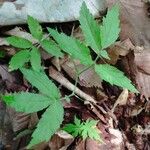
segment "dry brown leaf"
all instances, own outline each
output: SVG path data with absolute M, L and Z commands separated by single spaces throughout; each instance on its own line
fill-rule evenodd
M 140 69 L 143 73 L 148 74 L 150 75 L 150 50 L 145 50 L 139 53 L 136 53 L 135 51 L 135 62 L 139 70 Z
M 33 42 L 34 43 L 38 42 L 38 40 L 34 39 L 31 34 L 27 32 L 22 30 L 22 28 L 16 27 L 15 28 L 4 33 L 7 35 L 16 36 L 21 37 Z
M 140 0 L 119 0 L 121 8 L 120 10 L 121 14 L 120 19 L 121 17 L 121 30 L 120 39 L 122 40 L 126 40 L 124 39 L 130 38 L 132 42 L 136 45 L 147 47 L 150 47 L 150 29 L 149 31 L 150 23 L 150 19 L 148 18 L 147 11 L 147 7 L 144 2 L 143 2 Z M 111 6 L 116 2 L 118 2 L 118 0 L 107 0 L 109 6 Z
M 0 65 L 0 75 L 2 79 L 2 80 L 11 82 L 12 83 L 16 81 L 15 74 L 14 76 L 12 72 L 11 74 L 8 70 L 8 66 L 4 65 Z
M 115 109 L 117 105 L 125 105 L 127 103 L 128 97 L 129 94 L 127 89 L 124 89 L 119 96 L 114 105 L 111 111 L 114 112 Z
M 7 107 L 7 112 L 11 121 L 13 130 L 15 132 L 17 132 L 23 129 L 26 129 L 28 126 L 30 119 L 30 115 L 28 114 L 16 112 L 15 110 L 9 107 Z
M 61 131 L 56 132 L 55 134 L 50 141 L 49 144 L 48 143 L 50 149 L 53 150 L 67 150 L 68 146 L 72 143 L 74 139 L 73 136 L 64 131 L 61 130 Z
M 136 53 L 134 54 L 135 56 L 135 64 L 137 65 L 138 71 L 137 75 L 136 76 L 136 82 L 138 86 L 138 88 L 141 93 L 142 94 L 147 98 L 149 98 L 150 96 L 150 51 L 146 50 L 144 50 L 144 51 L 140 53 Z
M 122 41 L 117 42 L 112 46 L 110 47 L 108 51 L 110 59 L 110 61 L 107 61 L 112 64 L 116 64 L 116 63 L 119 58 L 119 56 L 126 56 L 130 51 L 131 50 L 135 49 L 135 48 L 130 40 L 131 39 L 127 39 L 125 40 L 121 42 Z
M 37 113 L 33 113 L 30 115 L 30 119 L 28 124 L 28 128 L 31 129 L 35 128 L 35 127 L 37 124 L 39 120 Z
M 81 86 L 90 87 L 97 87 L 102 88 L 101 82 L 102 82 L 100 78 L 95 72 L 93 68 L 90 68 L 79 75 L 79 83 Z M 74 62 L 70 60 L 69 60 L 67 61 L 66 61 L 61 65 L 62 67 L 65 71 L 71 78 L 75 80 L 77 75 L 75 67 L 76 65 L 77 70 L 80 71 L 81 71 L 86 68 L 84 65 L 80 64 L 80 62 L 78 61 L 74 61 Z
M 7 145 L 11 145 L 13 142 L 13 138 L 14 134 L 12 130 L 11 121 L 6 111 L 6 106 L 2 100 L 0 98 L 0 140 L 1 144 Z M 0 93 L 2 94 L 4 92 L 2 88 L 0 88 Z
M 142 73 L 140 72 L 139 71 L 136 77 L 137 82 L 136 80 L 138 88 L 141 94 L 143 95 L 148 99 L 150 96 L 150 83 L 149 85 L 150 81 L 150 76 Z

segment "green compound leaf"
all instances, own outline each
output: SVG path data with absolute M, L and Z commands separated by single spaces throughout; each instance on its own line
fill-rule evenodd
M 130 80 L 125 76 L 123 72 L 119 70 L 115 67 L 112 66 L 108 64 L 103 64 L 101 65 L 95 65 L 95 69 L 96 73 L 100 76 L 100 78 L 108 82 L 112 85 L 116 85 L 122 87 L 122 88 L 126 88 L 132 92 L 138 93 L 137 89 L 132 85 Z
M 32 68 L 36 71 L 40 71 L 41 69 L 41 56 L 39 51 L 36 47 L 32 47 L 32 49 L 30 53 L 30 60 Z
M 20 112 L 31 113 L 39 111 L 49 106 L 52 102 L 50 99 L 50 98 L 44 96 L 39 94 L 30 93 L 26 92 L 20 92 L 22 93 L 17 93 L 5 95 L 2 97 L 3 99 L 6 103 L 8 105 L 14 108 L 15 108 L 15 110 Z
M 57 31 L 50 28 L 48 28 L 48 30 L 49 32 L 59 45 L 62 50 L 69 54 L 72 58 L 80 60 L 82 64 L 87 65 L 91 65 L 93 62 L 91 58 L 90 52 L 88 48 L 82 43 L 78 40 L 74 38 L 68 36 L 62 33 L 61 34 L 57 32 Z
M 44 39 L 46 40 L 44 40 L 41 42 L 42 48 L 50 54 L 57 57 L 63 57 L 63 52 L 62 54 L 61 50 L 54 41 L 48 40 Z
M 27 21 L 30 32 L 34 38 L 39 39 L 37 40 L 41 40 L 43 36 L 42 28 L 38 21 L 34 18 L 30 16 L 29 15 Z
M 37 88 L 40 92 L 49 97 L 53 100 L 59 100 L 60 98 L 60 93 L 58 89 L 55 85 L 47 76 L 44 72 L 40 72 L 32 70 L 33 69 L 27 69 L 23 68 L 21 69 L 20 69 L 24 76 L 31 84 Z
M 119 20 L 119 8 L 116 4 L 115 6 L 113 6 L 111 10 L 109 10 L 106 16 L 106 19 L 104 16 L 103 21 L 103 25 L 101 27 L 101 43 L 102 49 L 103 49 L 109 46 L 114 43 L 117 39 L 119 35 L 120 30 L 119 25 L 120 21 Z
M 88 45 L 98 54 L 101 48 L 101 42 L 100 31 L 100 27 L 96 21 L 95 21 L 93 16 L 90 14 L 89 10 L 86 5 L 85 2 L 83 2 L 80 13 L 80 17 L 79 19 L 81 26 L 81 28 L 84 34 L 84 36 Z
M 9 63 L 9 67 L 11 71 L 15 70 L 21 67 L 27 62 L 29 61 L 30 57 L 30 52 L 27 50 L 20 50 L 19 52 L 14 55 L 11 59 Z
M 95 120 L 87 120 L 81 128 L 82 131 L 81 134 L 84 140 L 85 139 L 88 137 L 92 139 L 100 141 L 101 140 L 100 137 L 98 129 L 96 128 L 96 124 L 99 122 Z
M 81 128 L 83 124 L 81 124 L 81 121 L 77 118 L 75 116 L 74 123 L 74 124 L 69 123 L 71 124 L 66 124 L 64 128 L 62 129 L 64 130 L 74 136 L 74 137 L 81 136 L 81 131 L 82 133 Z
M 96 127 L 96 125 L 98 121 L 92 120 L 88 120 L 85 122 L 81 122 L 81 120 L 79 120 L 79 119 L 75 117 L 74 122 L 74 124 L 66 124 L 64 128 L 63 129 L 67 132 L 71 134 L 75 137 L 80 136 L 84 139 L 88 138 L 88 137 L 95 140 L 101 141 L 100 134 L 99 136 L 99 131 Z
M 11 36 L 11 37 L 6 38 L 7 42 L 13 46 L 17 48 L 21 48 L 25 49 L 26 48 L 30 48 L 32 45 L 32 43 L 26 39 L 19 37 L 15 36 Z
M 53 134 L 58 130 L 63 120 L 64 112 L 63 106 L 62 105 L 60 101 L 54 101 L 54 103 L 48 107 L 44 114 L 43 113 L 42 117 L 39 122 L 36 129 L 32 135 L 32 139 L 29 145 L 28 144 L 28 148 L 30 148 L 36 144 L 40 143 L 45 141 L 46 142 L 50 139 Z

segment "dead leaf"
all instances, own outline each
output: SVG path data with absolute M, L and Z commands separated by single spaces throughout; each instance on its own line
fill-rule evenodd
M 146 50 L 143 51 L 139 53 L 135 53 L 134 56 L 135 54 L 135 64 L 137 65 L 138 71 L 137 75 L 136 76 L 136 82 L 138 86 L 138 88 L 141 93 L 142 94 L 147 98 L 149 98 L 150 96 L 150 51 Z
M 102 82 L 100 78 L 95 72 L 93 68 L 89 68 L 79 75 L 79 83 L 81 86 L 90 87 L 97 87 L 102 88 L 101 82 Z M 77 61 L 74 61 L 74 62 L 71 60 L 67 60 L 69 61 L 66 61 L 61 65 L 62 67 L 65 71 L 71 78 L 75 80 L 77 75 L 77 73 L 75 67 L 76 65 L 76 67 L 79 72 L 85 69 L 86 67 L 83 65 L 79 63 L 81 62 Z
M 23 31 L 23 29 L 19 27 L 15 27 L 15 28 L 4 33 L 7 35 L 14 36 L 16 36 L 21 37 L 26 39 L 32 42 L 33 43 L 35 43 L 39 41 L 35 39 L 34 39 L 31 34 L 25 31 Z
M 111 111 L 114 112 L 114 111 L 118 104 L 119 105 L 125 105 L 127 102 L 129 94 L 127 89 L 123 89 L 123 90 L 116 101 Z
M 15 75 L 14 77 L 13 73 L 11 73 L 8 71 L 8 67 L 5 65 L 0 65 L 0 75 L 2 79 L 2 80 L 6 81 L 10 81 L 8 82 L 12 83 L 16 81 Z
M 119 41 L 117 42 L 108 49 L 109 56 L 110 58 L 110 62 L 108 59 L 108 62 L 115 65 L 117 62 L 119 58 L 119 56 L 126 56 L 131 50 L 135 49 L 135 48 L 131 41 L 129 40 L 131 39 L 127 39 L 121 42 L 122 41 Z
M 15 110 L 9 107 L 7 107 L 7 112 L 10 118 L 12 125 L 14 133 L 15 132 L 17 132 L 23 129 L 27 128 L 30 120 L 30 115 L 28 114 L 16 112 Z
M 139 70 L 141 70 L 143 73 L 148 74 L 150 75 L 150 50 L 143 50 L 142 52 L 138 53 L 135 52 L 135 62 Z
M 73 136 L 64 131 L 61 130 L 61 131 L 56 132 L 55 134 L 50 141 L 49 144 L 48 143 L 50 149 L 53 150 L 67 150 L 68 146 L 72 143 L 74 139 Z

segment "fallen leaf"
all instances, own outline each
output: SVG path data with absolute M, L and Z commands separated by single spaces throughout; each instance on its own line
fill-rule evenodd
M 144 50 L 141 52 L 137 53 L 135 52 L 134 56 L 135 54 L 135 62 L 139 70 L 141 70 L 143 73 L 148 74 L 150 75 L 150 50 Z
M 136 76 L 136 81 L 138 88 L 141 93 L 142 94 L 147 98 L 149 98 L 150 96 L 150 52 L 149 50 L 145 50 L 139 53 L 135 53 L 134 56 L 135 54 L 135 63 L 138 69 L 138 72 Z
M 119 41 L 117 42 L 108 49 L 109 57 L 110 57 L 110 61 L 107 61 L 110 63 L 115 65 L 117 63 L 118 59 L 120 59 L 119 55 L 120 56 L 126 56 L 131 50 L 135 49 L 135 48 L 131 41 L 129 40 L 131 39 L 127 39 L 121 42 L 122 41 Z
M 90 87 L 97 87 L 102 88 L 101 82 L 102 82 L 99 76 L 95 73 L 94 68 L 90 68 L 86 70 L 79 75 L 79 83 L 81 86 Z M 85 69 L 86 67 L 83 65 L 79 63 L 81 62 L 77 61 L 74 61 L 74 62 L 70 60 L 67 60 L 69 61 L 65 61 L 64 64 L 63 62 L 61 66 L 70 77 L 75 80 L 77 75 L 76 69 L 76 67 L 79 72 Z
M 72 143 L 74 139 L 73 136 L 64 131 L 61 130 L 55 133 L 55 134 L 50 141 L 49 144 L 48 143 L 50 149 L 53 150 L 67 150 L 68 146 Z
M 33 38 L 31 34 L 27 32 L 22 30 L 23 29 L 19 27 L 15 27 L 15 28 L 4 33 L 7 35 L 14 36 L 16 36 L 21 37 L 26 39 L 32 42 L 32 43 L 36 43 L 37 41 L 37 40 Z
M 114 112 L 114 111 L 118 104 L 119 105 L 126 105 L 128 98 L 129 94 L 127 89 L 123 89 L 123 90 L 116 101 L 111 111 Z

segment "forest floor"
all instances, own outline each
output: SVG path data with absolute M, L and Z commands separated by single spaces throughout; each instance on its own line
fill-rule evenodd
M 116 86 L 112 86 L 105 82 L 99 80 L 92 69 L 87 70 L 80 75 L 77 86 L 83 93 L 97 101 L 97 105 L 95 106 L 87 104 L 75 97 L 71 97 L 70 102 L 65 102 L 63 103 L 65 111 L 64 123 L 69 123 L 74 121 L 74 115 L 84 121 L 90 118 L 100 121 L 97 126 L 99 130 L 103 142 L 100 143 L 90 139 L 83 140 L 80 138 L 75 138 L 70 135 L 60 131 L 55 134 L 49 142 L 40 144 L 35 149 L 40 150 L 44 150 L 48 149 L 53 150 L 121 150 L 125 149 L 130 150 L 150 150 L 150 99 L 149 101 L 150 93 L 150 29 L 150 5 L 142 3 L 141 1 L 121 0 L 120 19 L 121 17 L 121 32 L 118 41 L 110 47 L 107 50 L 111 59 L 108 63 L 114 65 L 128 76 L 141 94 L 134 94 L 126 89 L 122 89 Z M 0 150 L 6 149 L 9 150 L 23 150 L 30 140 L 32 131 L 39 120 L 43 112 L 42 111 L 32 114 L 19 113 L 5 105 L 3 101 L 0 101 Z M 3 95 L 5 93 L 25 91 L 29 90 L 31 91 L 35 89 L 24 79 L 19 71 L 10 72 L 8 67 L 11 57 L 16 53 L 16 49 L 8 44 L 5 40 L 6 36 L 14 35 L 29 38 L 28 28 L 27 25 L 19 25 L 15 26 L 8 26 L 0 27 L 0 31 L 1 35 L 0 40 L 0 78 L 0 90 Z M 73 63 L 68 57 L 58 60 L 42 52 L 42 62 L 45 67 L 46 72 L 60 88 L 62 95 L 67 95 L 71 93 L 71 90 L 67 87 L 68 83 L 75 84 L 75 68 L 73 68 Z M 76 20 L 75 22 L 43 24 L 41 25 L 44 29 L 48 26 L 59 30 L 69 35 L 71 35 L 83 41 L 83 36 L 79 28 L 79 24 Z M 49 68 L 55 68 L 54 72 L 50 73 Z M 111 6 L 113 2 L 112 0 L 109 4 Z M 58 78 L 54 77 L 58 74 Z

